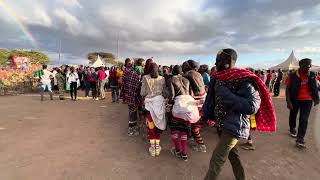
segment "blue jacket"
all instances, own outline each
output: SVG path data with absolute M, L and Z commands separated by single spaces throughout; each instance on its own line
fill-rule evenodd
M 256 114 L 260 107 L 261 100 L 258 91 L 254 88 L 253 83 L 249 80 L 243 80 L 238 88 L 232 89 L 224 85 L 216 85 L 217 79 L 211 80 L 208 92 L 207 97 L 203 106 L 204 118 L 216 119 L 215 109 L 216 107 L 216 97 L 220 97 L 222 99 L 221 102 L 226 113 L 226 114 L 219 124 L 224 132 L 226 132 L 238 138 L 242 138 L 247 139 L 249 135 L 250 127 L 250 114 Z

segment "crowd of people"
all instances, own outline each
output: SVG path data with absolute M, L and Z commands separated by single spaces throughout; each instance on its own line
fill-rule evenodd
M 223 49 L 217 53 L 215 67 L 210 70 L 207 65 L 200 65 L 192 60 L 184 61 L 182 65 L 160 66 L 152 59 L 147 59 L 144 64 L 144 59 L 134 59 L 126 58 L 124 66 L 107 68 L 93 68 L 80 66 L 77 70 L 72 67 L 55 68 L 53 72 L 48 71 L 44 64 L 43 71 L 39 76 L 41 80 L 41 100 L 43 100 L 43 91 L 48 88 L 52 100 L 52 92 L 50 79 L 54 78 L 55 84 L 59 90 L 59 97 L 63 100 L 64 90 L 70 90 L 71 100 L 77 100 L 77 88 L 83 88 L 85 92 L 87 98 L 91 89 L 93 100 L 105 99 L 105 88 L 111 88 L 112 102 L 119 102 L 120 98 L 128 107 L 128 136 L 137 136 L 146 128 L 149 145 L 148 150 L 152 157 L 160 156 L 162 148 L 160 142 L 162 132 L 169 129 L 173 146 L 171 153 L 177 158 L 187 161 L 188 157 L 187 144 L 190 144 L 193 150 L 199 152 L 207 152 L 206 141 L 201 133 L 201 128 L 216 126 L 219 137 L 219 141 L 213 153 L 205 179 L 209 180 L 217 178 L 226 160 L 230 160 L 236 179 L 245 179 L 245 172 L 241 162 L 237 146 L 239 139 L 249 139 L 245 145 L 252 144 L 252 130 L 271 132 L 276 131 L 276 116 L 270 92 L 274 92 L 274 96 L 279 96 L 281 83 L 286 79 L 286 94 L 287 104 L 290 111 L 289 126 L 291 136 L 297 138 L 297 147 L 306 148 L 304 138 L 306 133 L 309 115 L 313 104 L 317 105 L 319 101 L 319 87 L 315 73 L 310 72 L 311 59 L 302 59 L 299 64 L 301 69 L 285 74 L 281 69 L 277 71 L 255 71 L 251 69 L 243 69 L 235 68 L 237 57 L 236 51 L 232 49 Z M 300 113 L 298 133 L 296 131 L 296 119 L 299 109 Z M 141 126 L 140 123 L 146 123 L 146 127 Z

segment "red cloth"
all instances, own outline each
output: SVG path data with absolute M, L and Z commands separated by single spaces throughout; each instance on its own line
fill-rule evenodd
M 260 78 L 250 71 L 243 69 L 234 68 L 232 69 L 226 70 L 219 72 L 215 73 L 215 78 L 216 76 L 219 80 L 226 81 L 236 79 L 248 78 L 257 83 L 253 84 L 259 93 L 261 99 L 261 103 L 260 108 L 256 114 L 255 113 L 257 128 L 257 130 L 268 132 L 275 132 L 276 130 L 276 116 L 274 106 L 272 102 L 272 101 L 269 90 L 266 86 L 265 84 Z
M 309 79 L 307 74 L 298 74 L 298 78 L 299 77 L 301 81 L 301 85 L 298 93 L 297 100 L 303 101 L 306 100 L 312 100 L 312 93 L 310 87 L 308 83 L 308 79 Z M 289 86 L 290 86 L 291 80 L 291 76 L 289 76 L 286 81 L 286 85 Z

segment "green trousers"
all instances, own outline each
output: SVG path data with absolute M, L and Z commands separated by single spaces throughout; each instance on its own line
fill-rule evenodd
M 233 170 L 235 176 L 237 180 L 245 180 L 245 175 L 243 167 L 241 163 L 240 158 L 237 147 L 238 139 L 232 135 L 222 132 L 219 142 L 216 147 L 212 155 L 212 157 L 210 161 L 209 169 L 205 178 L 205 180 L 216 180 L 221 171 L 222 168 L 228 157 L 229 161 L 230 160 Z

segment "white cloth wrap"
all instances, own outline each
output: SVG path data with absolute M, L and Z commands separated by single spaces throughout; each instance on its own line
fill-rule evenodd
M 166 128 L 166 120 L 165 115 L 166 111 L 165 100 L 163 96 L 159 95 L 151 98 L 145 98 L 145 109 L 149 111 L 154 123 L 157 128 L 161 130 L 165 130 Z
M 175 98 L 175 102 L 172 109 L 172 115 L 177 118 L 178 118 L 194 123 L 198 122 L 200 118 L 199 111 L 196 102 L 192 96 L 188 95 L 180 95 Z

